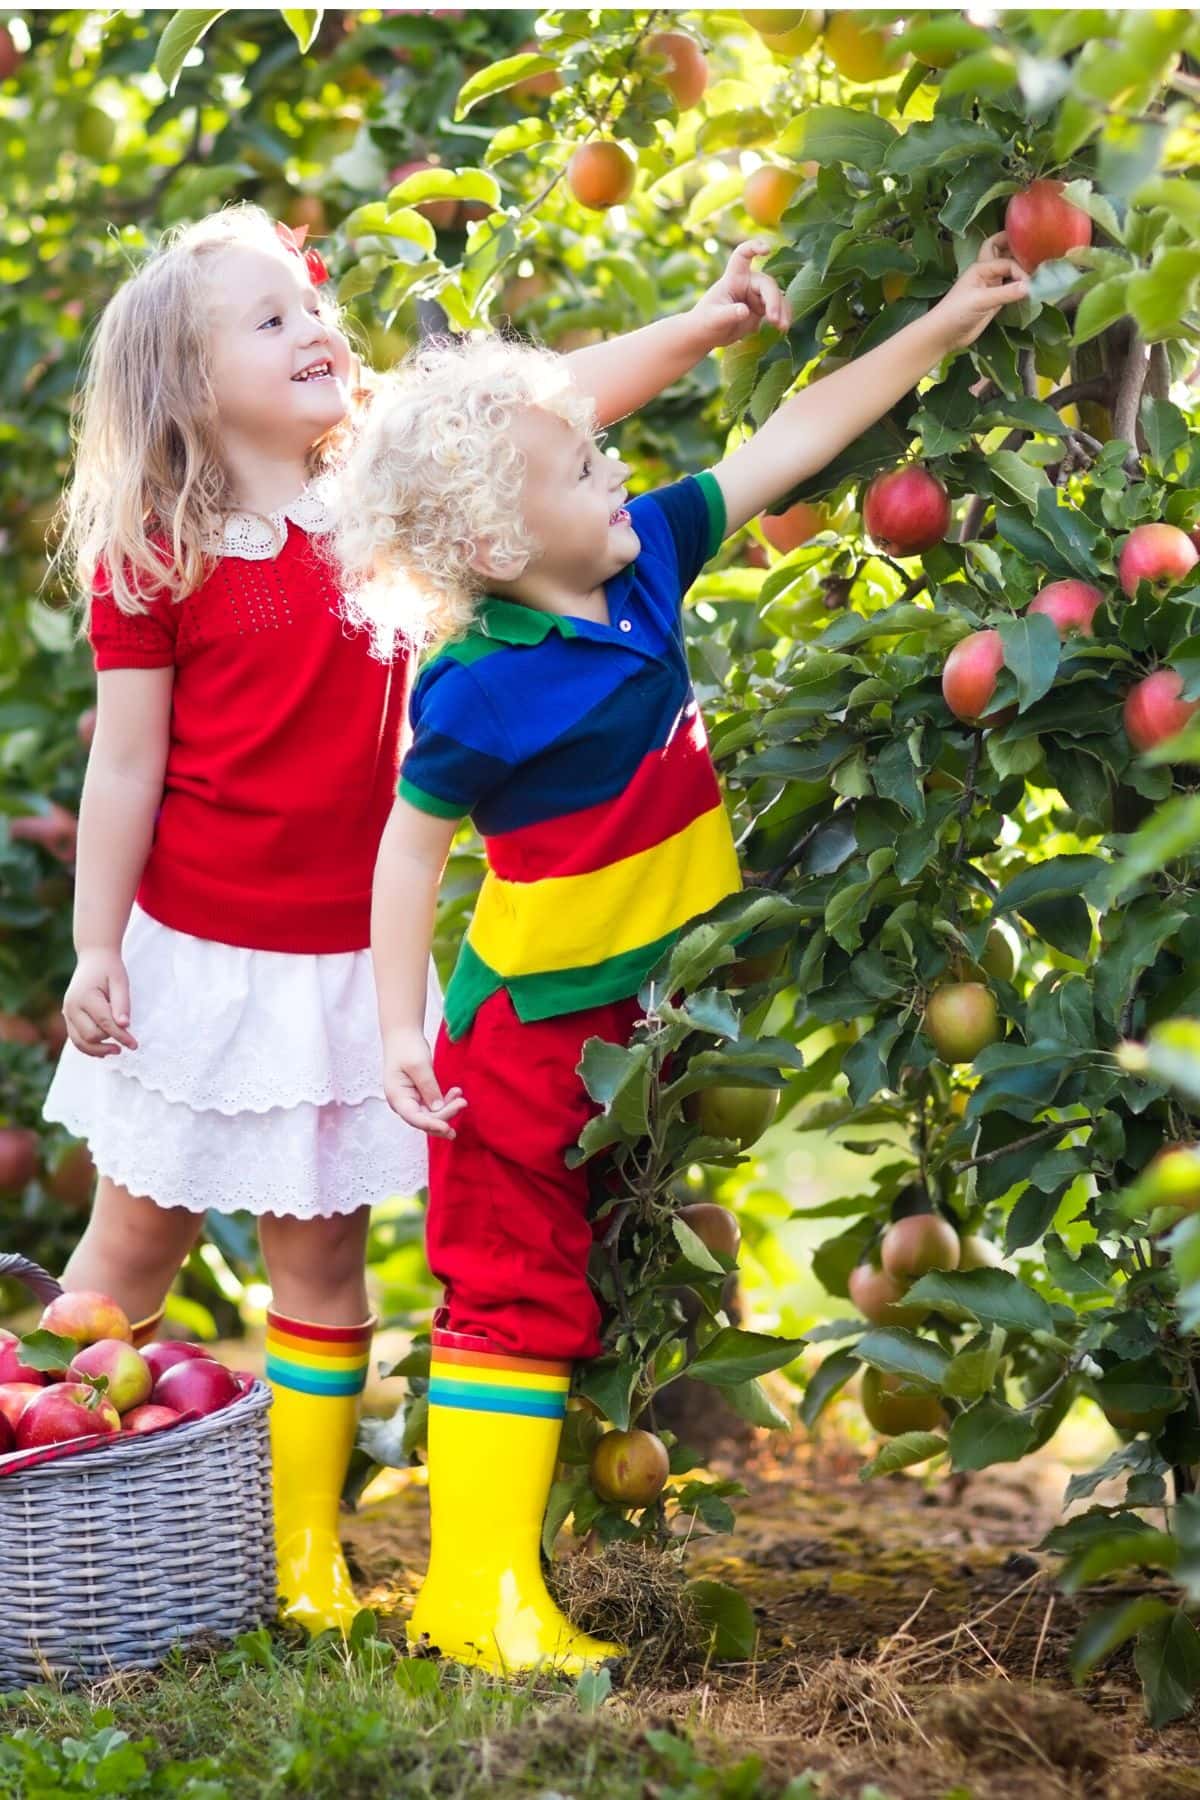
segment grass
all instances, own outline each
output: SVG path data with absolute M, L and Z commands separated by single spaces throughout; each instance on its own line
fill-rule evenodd
M 617 1714 L 606 1675 L 574 1686 L 536 1679 L 511 1684 L 405 1657 L 379 1637 L 364 1634 L 348 1649 L 328 1641 L 298 1648 L 265 1629 L 247 1635 L 219 1655 L 182 1655 L 153 1675 L 121 1677 L 85 1693 L 40 1686 L 0 1698 L 0 1795 L 5 1800 L 52 1800 L 86 1794 L 118 1796 L 120 1800 L 247 1800 L 252 1797 L 304 1796 L 304 1800 L 476 1800 L 538 1795 L 540 1800 L 760 1800 L 820 1800 L 821 1783 L 808 1773 L 789 1779 L 766 1775 L 758 1759 L 697 1743 L 687 1721 L 662 1725 Z

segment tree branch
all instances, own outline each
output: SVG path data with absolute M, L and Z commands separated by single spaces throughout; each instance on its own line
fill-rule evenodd
M 1148 369 L 1149 350 L 1135 327 L 1130 338 L 1114 408 L 1114 436 L 1128 443 L 1136 454 L 1138 448 L 1137 435 L 1138 411 Z
M 1057 1135 L 1062 1135 L 1091 1121 L 1085 1120 L 1055 1122 L 983 1154 L 955 1164 L 954 1171 L 957 1176 L 971 1169 L 989 1165 L 1008 1155 Z
M 978 727 L 972 734 L 972 744 L 964 779 L 964 791 L 958 807 L 960 829 L 959 838 L 952 855 L 952 863 L 956 865 L 960 862 L 965 851 L 968 819 L 975 796 L 975 783 L 978 772 L 981 754 L 983 733 Z
M 989 502 L 989 496 L 974 495 L 964 516 L 958 541 L 965 544 L 976 538 Z

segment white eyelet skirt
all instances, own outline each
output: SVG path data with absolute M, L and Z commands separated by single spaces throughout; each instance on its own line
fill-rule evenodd
M 300 1218 L 341 1215 L 422 1189 L 427 1179 L 427 1140 L 394 1115 L 385 1097 L 370 951 L 312 955 L 246 949 L 178 933 L 134 907 L 122 949 L 131 987 L 131 1029 L 139 1048 L 98 1060 L 66 1045 L 47 1096 L 44 1117 L 87 1141 L 99 1173 L 164 1207 L 277 1214 Z M 430 968 L 426 1034 L 432 1046 L 441 1021 L 441 992 Z

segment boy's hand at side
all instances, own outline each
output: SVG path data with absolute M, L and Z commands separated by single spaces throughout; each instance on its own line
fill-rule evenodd
M 391 1035 L 384 1045 L 384 1078 L 385 1092 L 390 1106 L 407 1124 L 430 1135 L 453 1139 L 456 1135 L 450 1123 L 468 1104 L 459 1087 L 452 1088 L 443 1096 L 434 1072 L 430 1050 L 422 1031 L 404 1028 Z
M 790 311 L 785 296 L 773 277 L 752 267 L 753 258 L 771 253 L 774 245 L 766 241 L 754 240 L 739 244 L 732 253 L 722 276 L 702 297 L 691 311 L 699 338 L 710 348 L 733 344 L 757 331 L 765 322 L 786 333 L 790 326 Z
M 966 269 L 943 298 L 931 311 L 929 318 L 941 326 L 947 352 L 963 348 L 975 341 L 1003 306 L 1028 298 L 1028 276 L 1011 256 L 1006 235 L 999 233 L 986 240 L 981 247 L 977 261 Z

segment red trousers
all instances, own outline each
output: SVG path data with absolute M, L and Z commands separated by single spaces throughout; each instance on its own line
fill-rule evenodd
M 589 1165 L 569 1170 L 564 1157 L 597 1110 L 576 1071 L 587 1038 L 626 1043 L 641 1012 L 634 998 L 542 1021 L 521 1023 L 506 991 L 486 1000 L 463 1038 L 451 1042 L 443 1027 L 433 1061 L 442 1090 L 460 1085 L 469 1105 L 455 1120 L 456 1139 L 432 1138 L 426 1247 L 431 1271 L 446 1289 L 437 1328 L 487 1340 L 498 1352 L 560 1360 L 584 1359 L 598 1354 L 600 1313 L 586 1276 L 593 1231 L 589 1222 Z

